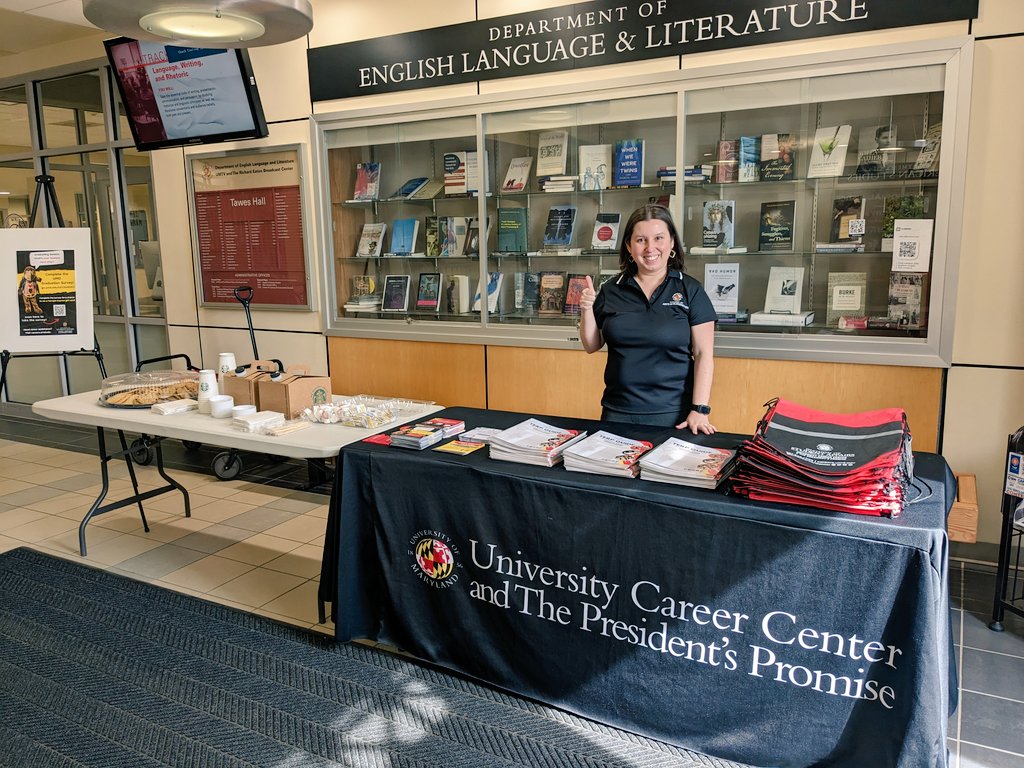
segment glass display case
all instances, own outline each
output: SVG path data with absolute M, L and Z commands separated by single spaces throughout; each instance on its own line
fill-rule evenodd
M 955 271 L 964 162 L 955 134 L 965 118 L 954 106 L 965 102 L 960 45 L 849 62 L 780 66 L 768 79 L 765 73 L 678 72 L 591 91 L 551 91 L 527 99 L 496 96 L 403 110 L 398 108 L 317 116 L 315 126 L 331 277 L 329 333 L 344 335 L 577 348 L 578 293 L 588 276 L 596 286 L 619 273 L 622 226 L 636 207 L 653 201 L 670 207 L 685 245 L 685 271 L 703 283 L 719 313 L 717 348 L 733 356 L 946 365 L 950 355 Z

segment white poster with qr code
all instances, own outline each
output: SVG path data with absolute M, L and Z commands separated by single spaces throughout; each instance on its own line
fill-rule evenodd
M 928 272 L 929 268 L 933 227 L 933 219 L 895 219 L 894 224 L 892 271 L 913 272 Z
M 1014 452 L 1010 452 L 1008 456 L 1008 461 L 1006 473 L 1005 494 L 1020 498 L 1024 498 L 1024 455 Z

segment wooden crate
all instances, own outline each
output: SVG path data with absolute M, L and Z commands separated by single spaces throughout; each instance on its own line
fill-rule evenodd
M 954 473 L 957 480 L 957 497 L 949 514 L 947 524 L 949 538 L 954 541 L 970 543 L 976 543 L 979 510 L 977 500 L 976 476 L 971 474 Z

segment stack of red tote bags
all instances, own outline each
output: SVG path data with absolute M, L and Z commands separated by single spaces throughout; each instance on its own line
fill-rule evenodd
M 745 441 L 739 451 L 737 467 L 732 477 L 731 492 L 760 501 L 780 502 L 873 516 L 898 516 L 903 508 L 905 492 L 914 477 L 911 438 L 903 409 L 888 409 L 850 414 L 836 414 L 817 411 L 780 399 L 770 402 L 753 438 Z

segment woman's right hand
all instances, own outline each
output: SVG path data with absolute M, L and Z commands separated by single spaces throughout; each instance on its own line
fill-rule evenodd
M 593 284 L 593 278 L 588 274 L 585 278 L 586 286 L 580 296 L 579 304 L 581 312 L 585 311 L 592 310 L 597 294 Z

